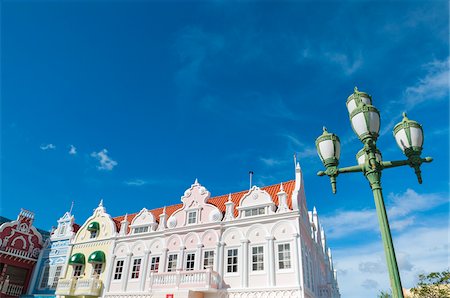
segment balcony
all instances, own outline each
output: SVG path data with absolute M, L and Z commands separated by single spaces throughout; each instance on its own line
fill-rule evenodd
M 86 279 L 81 279 L 77 280 L 76 286 L 75 288 L 74 295 L 79 296 L 83 295 L 86 296 L 99 296 L 101 295 L 102 285 L 102 281 L 97 278 L 90 278 Z
M 173 287 L 177 289 L 186 289 L 208 291 L 212 291 L 216 290 L 219 286 L 220 281 L 219 274 L 215 272 L 209 268 L 205 270 L 191 271 L 181 271 L 161 273 L 156 273 L 152 272 L 150 279 L 150 289 L 155 289 Z
M 54 293 L 58 295 L 71 296 L 100 296 L 102 288 L 102 281 L 96 278 L 92 278 L 82 279 L 70 278 L 72 279 L 63 279 L 59 280 L 58 285 L 56 289 L 56 293 Z
M 70 296 L 74 294 L 74 292 L 76 284 L 77 279 L 75 278 L 71 278 L 69 279 L 59 279 L 56 290 L 55 294 L 58 295 Z

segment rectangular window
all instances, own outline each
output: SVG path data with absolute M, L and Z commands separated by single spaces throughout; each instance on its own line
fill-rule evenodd
M 153 272 L 158 272 L 159 267 L 160 257 L 158 256 L 154 257 L 153 256 L 151 260 L 150 271 Z
M 186 223 L 190 224 L 194 224 L 197 223 L 197 211 L 190 211 L 192 212 L 188 212 L 188 222 Z
M 75 265 L 74 268 L 73 275 L 74 277 L 78 277 L 81 276 L 82 271 L 83 267 L 83 265 Z
M 262 246 L 254 246 L 256 247 L 252 247 L 252 271 L 260 271 L 264 270 L 264 247 Z
M 244 213 L 245 217 L 255 216 L 257 215 L 261 215 L 265 214 L 265 207 L 259 207 L 261 208 L 257 208 L 249 209 L 245 210 Z
M 227 272 L 230 273 L 234 272 L 238 272 L 238 249 L 228 249 L 227 252 Z
M 97 230 L 93 230 L 92 232 L 91 230 L 90 239 L 92 239 L 97 237 Z
M 148 226 L 143 226 L 145 227 L 140 227 L 134 228 L 134 234 L 143 233 L 148 232 Z
M 204 251 L 204 259 L 203 264 L 205 270 L 208 267 L 213 267 L 214 263 L 214 251 L 210 250 L 212 251 Z
M 103 264 L 101 263 L 97 263 L 93 264 L 93 269 L 92 276 L 100 276 L 102 270 Z
M 176 270 L 177 263 L 177 259 L 178 255 L 176 254 L 172 254 L 168 256 L 168 259 L 167 272 L 171 272 Z
M 279 269 L 290 269 L 291 267 L 291 261 L 290 248 L 290 244 L 288 243 L 284 243 L 286 244 L 278 244 L 278 265 Z
M 120 280 L 122 275 L 123 268 L 124 262 L 124 260 L 118 260 L 116 263 L 116 265 L 114 275 L 114 280 Z
M 131 277 L 133 279 L 138 279 L 139 277 L 140 270 L 141 264 L 141 260 L 140 258 L 138 259 L 134 259 L 132 270 Z
M 52 284 L 51 288 L 54 289 L 56 289 L 58 281 L 59 281 L 59 278 L 61 274 L 62 268 L 62 266 L 57 266 L 55 272 L 55 273 Z
M 46 288 L 48 287 L 49 275 L 49 271 L 50 267 L 48 265 L 46 266 L 45 267 L 43 273 L 41 282 L 40 287 L 41 288 Z
M 190 271 L 194 270 L 195 262 L 195 253 L 188 253 L 186 256 L 186 271 Z

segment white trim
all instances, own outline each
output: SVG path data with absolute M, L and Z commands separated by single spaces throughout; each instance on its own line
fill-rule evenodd
M 266 244 L 262 243 L 253 243 L 248 247 L 249 253 L 249 263 L 248 265 L 249 269 L 248 271 L 249 275 L 264 275 L 268 273 L 267 266 L 268 268 L 267 259 L 267 248 Z M 263 270 L 253 270 L 253 248 L 256 247 L 262 247 L 263 249 L 262 256 L 263 254 L 263 260 L 262 264 L 263 266 Z
M 239 245 L 235 245 L 231 246 L 226 246 L 224 250 L 224 255 L 223 259 L 224 267 L 224 276 L 239 276 L 242 270 L 241 266 L 243 265 L 242 261 L 241 250 Z M 237 263 L 236 261 L 237 271 L 235 272 L 228 272 L 228 252 L 229 250 L 233 250 L 236 249 L 237 251 Z
M 275 263 L 275 268 L 276 272 L 283 273 L 289 273 L 294 272 L 294 261 L 293 249 L 293 242 L 294 241 L 285 239 L 285 240 L 274 241 L 274 245 Z M 278 245 L 282 245 L 280 244 L 289 244 L 290 267 L 291 268 L 284 269 L 280 269 L 279 266 L 279 249 Z M 295 257 L 299 257 L 300 256 L 295 256 Z

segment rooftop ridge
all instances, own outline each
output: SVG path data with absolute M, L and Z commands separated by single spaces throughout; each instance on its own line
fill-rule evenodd
M 235 206 L 238 206 L 241 198 L 252 189 L 246 189 L 239 191 L 215 196 L 208 199 L 206 203 L 216 206 L 223 214 L 225 211 L 225 202 L 227 202 L 230 195 L 231 195 L 232 200 L 235 204 Z M 258 187 L 262 190 L 268 191 L 269 195 L 273 198 L 275 204 L 278 205 L 278 199 L 277 194 L 280 189 L 280 182 L 262 187 Z M 292 208 L 292 203 L 291 196 L 295 187 L 295 179 L 290 179 L 292 180 L 282 181 L 285 192 L 288 194 L 288 202 L 289 208 Z M 168 218 L 177 210 L 183 206 L 183 203 L 179 203 L 175 204 L 166 206 L 166 211 Z M 159 215 L 163 212 L 164 207 L 160 207 L 148 210 L 148 211 L 152 213 L 154 217 L 156 222 L 159 222 Z M 116 225 L 118 232 L 120 229 L 120 222 L 124 219 L 125 215 L 112 217 L 112 218 Z M 136 212 L 127 214 L 127 219 L 130 224 L 140 211 Z M 237 217 L 238 210 L 235 208 L 234 212 Z

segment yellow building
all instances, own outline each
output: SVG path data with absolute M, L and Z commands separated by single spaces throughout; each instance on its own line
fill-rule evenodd
M 71 246 L 72 248 L 65 276 L 59 280 L 55 295 L 69 297 L 81 296 L 100 297 L 104 288 L 104 284 L 108 284 L 107 277 L 112 275 L 107 270 L 113 266 L 107 266 L 112 255 L 115 239 L 117 232 L 116 224 L 104 208 L 101 200 L 99 206 L 95 209 L 93 214 L 83 225 L 78 231 Z

